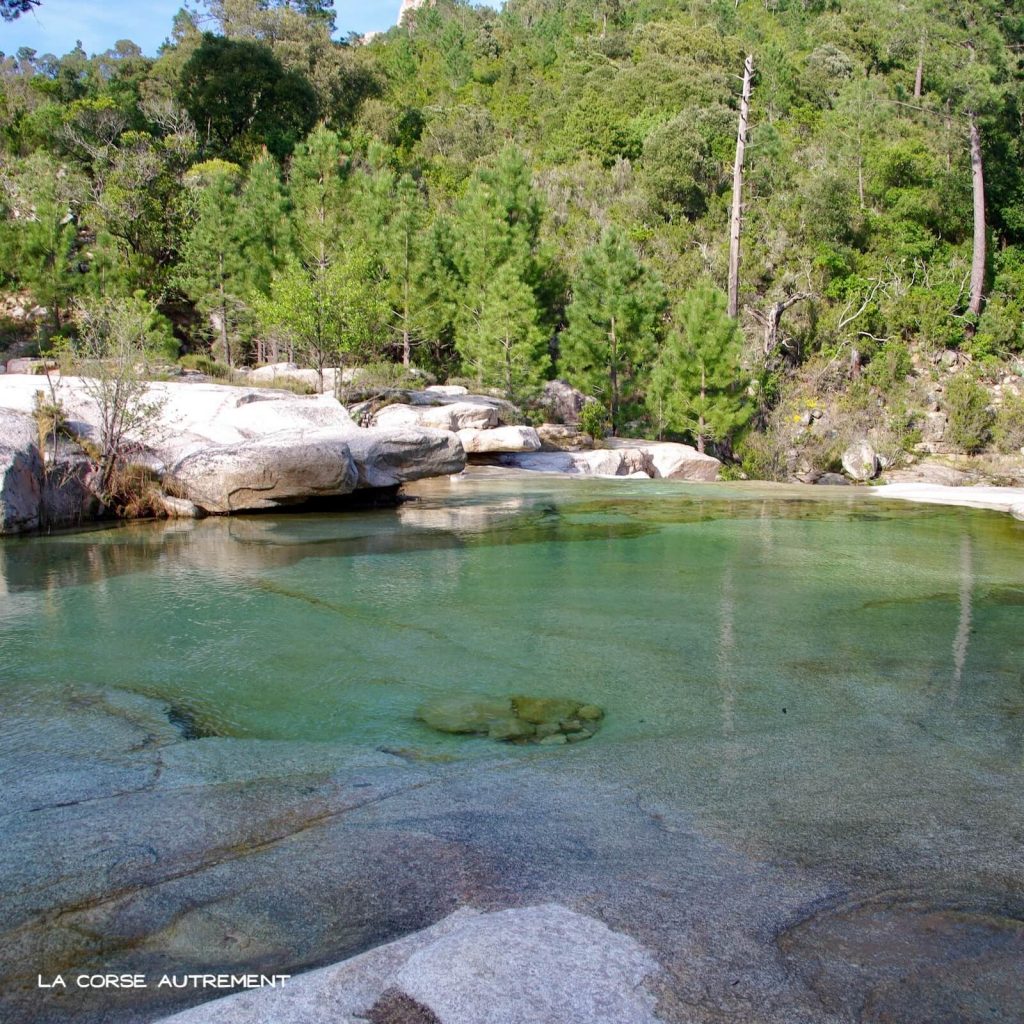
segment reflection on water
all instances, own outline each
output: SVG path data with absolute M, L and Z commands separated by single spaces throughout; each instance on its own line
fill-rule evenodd
M 704 757 L 723 783 L 744 779 L 758 753 L 794 743 L 787 764 L 794 773 L 813 770 L 830 739 L 840 745 L 863 730 L 914 751 L 937 736 L 977 757 L 999 756 L 994 746 L 1021 747 L 1021 641 L 1024 612 L 1024 546 L 1019 525 L 997 514 L 877 504 L 856 493 L 821 497 L 770 488 L 486 479 L 421 485 L 416 501 L 390 510 L 139 525 L 0 544 L 0 630 L 7 687 L 75 685 L 145 692 L 192 716 L 201 713 L 226 734 L 403 747 L 444 747 L 485 756 L 492 747 L 424 735 L 412 715 L 422 700 L 446 692 L 552 692 L 595 701 L 611 712 L 601 742 L 623 742 L 647 735 L 678 736 L 692 758 Z

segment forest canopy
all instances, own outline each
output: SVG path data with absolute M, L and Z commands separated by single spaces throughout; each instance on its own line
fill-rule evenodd
M 95 296 L 147 299 L 171 322 L 182 353 L 209 353 L 222 363 L 248 364 L 291 355 L 315 366 L 358 360 L 410 362 L 441 377 L 464 377 L 526 402 L 550 376 L 564 376 L 600 400 L 615 429 L 670 434 L 730 451 L 747 431 L 764 430 L 800 381 L 858 400 L 862 411 L 880 395 L 890 409 L 914 359 L 954 351 L 978 368 L 1012 365 L 1024 351 L 1024 177 L 1020 130 L 1024 2 L 1009 0 L 509 0 L 501 10 L 437 0 L 371 41 L 332 39 L 333 10 L 321 0 L 204 0 L 197 15 L 180 11 L 155 59 L 124 39 L 102 54 L 0 54 L 0 290 L 28 295 L 47 311 L 40 341 L 76 331 L 76 305 Z M 736 320 L 727 316 L 730 218 L 743 65 L 750 54 L 753 68 L 742 202 L 742 246 Z M 984 179 L 979 237 L 978 170 Z

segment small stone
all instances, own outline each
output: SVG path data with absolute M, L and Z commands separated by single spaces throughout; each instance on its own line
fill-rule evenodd
M 594 735 L 589 731 L 585 730 L 579 730 L 564 734 L 565 738 L 568 743 L 573 743 L 588 740 Z
M 538 739 L 557 734 L 561 731 L 558 723 L 546 722 L 537 725 L 535 728 L 535 734 Z
M 573 717 L 575 718 L 561 720 L 559 723 L 560 730 L 565 733 L 569 733 L 579 731 L 583 726 L 582 722 L 579 718 Z
M 592 704 L 584 704 L 579 707 L 576 713 L 576 717 L 585 721 L 600 721 L 604 716 L 604 712 L 599 706 Z
M 544 738 L 539 741 L 540 745 L 559 745 L 569 743 L 567 738 L 562 732 L 544 737 Z

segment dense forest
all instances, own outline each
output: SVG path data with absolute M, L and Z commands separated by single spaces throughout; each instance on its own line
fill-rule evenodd
M 450 0 L 427 3 L 385 35 L 336 42 L 333 10 L 321 0 L 205 0 L 196 12 L 180 12 L 155 60 L 126 40 L 101 55 L 0 54 L 0 291 L 38 305 L 34 340 L 41 350 L 74 344 L 81 322 L 98 308 L 132 310 L 146 344 L 211 373 L 289 358 L 320 369 L 342 363 L 405 366 L 499 390 L 527 406 L 549 377 L 565 378 L 596 398 L 609 431 L 684 438 L 737 458 L 750 475 L 781 478 L 794 473 L 793 445 L 811 468 L 828 469 L 851 437 L 869 430 L 881 450 L 912 451 L 940 403 L 954 449 L 1016 451 L 1024 442 L 1024 399 L 1004 382 L 1019 378 L 1024 350 L 1024 162 L 1021 151 L 1024 2 L 997 0 L 511 0 L 500 11 Z

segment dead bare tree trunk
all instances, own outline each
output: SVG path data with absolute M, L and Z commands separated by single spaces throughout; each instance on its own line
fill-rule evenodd
M 919 58 L 916 69 L 914 89 L 913 96 L 915 100 L 921 100 L 923 93 L 924 55 L 924 41 L 922 38 L 919 51 Z
M 976 328 L 976 318 L 980 316 L 984 298 L 984 284 L 987 256 L 987 239 L 984 172 L 981 145 L 981 136 L 976 116 L 973 112 L 968 112 L 969 125 L 973 192 L 974 223 L 970 302 L 968 309 L 974 320 L 968 322 L 966 332 L 968 337 L 972 337 Z
M 738 127 L 736 152 L 733 180 L 732 208 L 730 226 L 730 248 L 728 278 L 728 313 L 734 319 L 738 317 L 739 309 L 739 286 L 741 225 L 743 205 L 743 188 L 745 153 L 748 132 L 750 96 L 754 67 L 752 54 L 748 54 L 744 63 L 743 82 Z
M 751 311 L 756 320 L 761 323 L 764 329 L 763 351 L 766 365 L 769 363 L 773 354 L 780 344 L 780 327 L 782 318 L 786 311 L 797 303 L 811 297 L 810 293 L 800 292 L 789 296 L 770 305 L 767 312 Z

